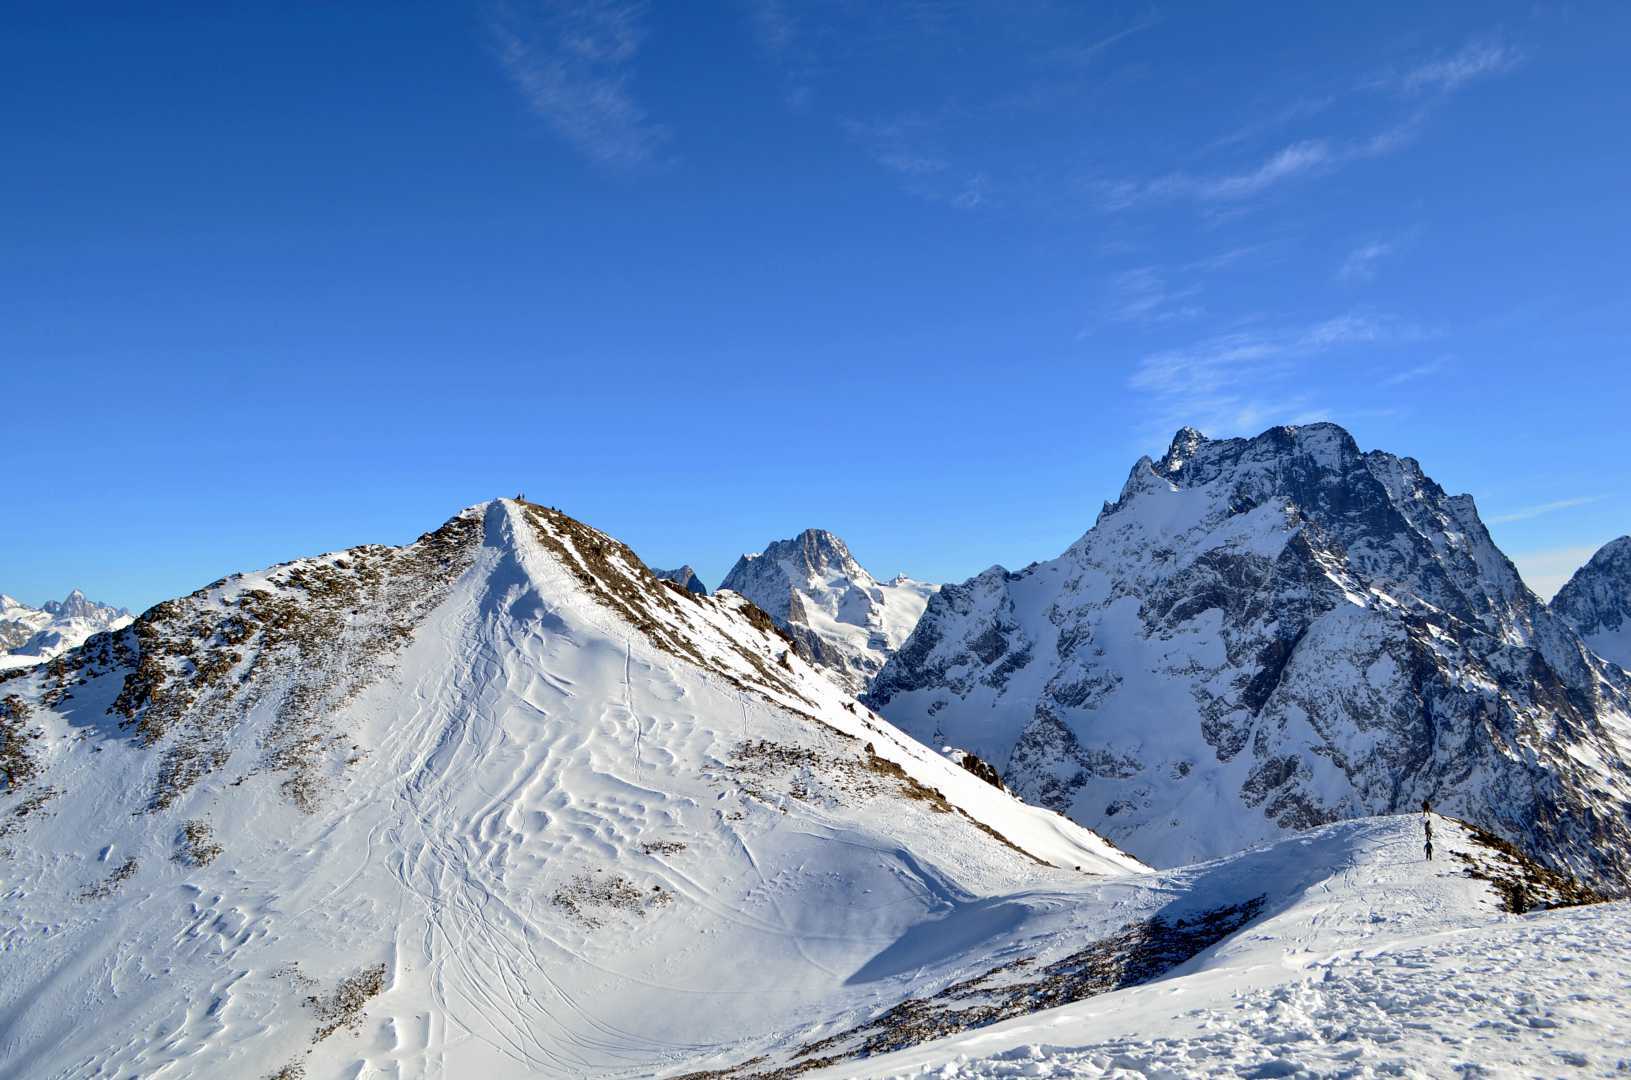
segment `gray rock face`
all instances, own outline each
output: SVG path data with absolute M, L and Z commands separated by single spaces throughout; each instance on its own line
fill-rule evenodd
M 676 570 L 659 570 L 655 569 L 651 572 L 658 578 L 673 581 L 689 591 L 699 595 L 708 595 L 707 588 L 690 565 L 686 564 Z
M 1551 609 L 1574 628 L 1598 655 L 1624 668 L 1631 668 L 1631 535 L 1609 542 L 1577 571 L 1552 600 Z
M 889 582 L 879 582 L 854 559 L 844 542 L 830 532 L 810 528 L 792 539 L 773 542 L 761 553 L 742 555 L 719 587 L 746 596 L 798 642 L 802 652 L 843 686 L 859 692 L 907 637 L 936 587 L 901 576 Z
M 1212 440 L 1184 428 L 1161 460 L 1142 459 L 1092 529 L 1058 559 L 1011 574 L 998 566 L 934 596 L 913 634 L 872 682 L 868 701 L 887 717 L 927 743 L 965 747 L 999 766 L 1009 788 L 1098 830 L 1144 860 L 1167 866 L 1222 854 L 1290 830 L 1343 818 L 1409 810 L 1425 799 L 1542 854 L 1552 864 L 1621 890 L 1631 884 L 1631 676 L 1593 656 L 1570 625 L 1535 598 L 1490 539 L 1469 496 L 1448 496 L 1412 459 L 1361 450 L 1341 427 L 1318 424 L 1271 430 L 1253 439 Z

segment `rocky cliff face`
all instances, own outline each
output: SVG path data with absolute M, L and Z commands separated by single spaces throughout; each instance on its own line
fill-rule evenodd
M 1116 502 L 1105 505 L 1094 527 L 1059 558 L 1012 574 L 998 566 L 934 596 L 917 628 L 871 685 L 872 705 L 922 740 L 967 748 L 999 765 L 1009 788 L 1092 826 L 1147 861 L 1168 865 L 1222 854 L 1281 832 L 1343 818 L 1408 810 L 1425 799 L 1541 853 L 1551 862 L 1622 890 L 1631 883 L 1631 690 L 1626 673 L 1593 656 L 1574 629 L 1535 598 L 1490 539 L 1469 496 L 1448 496 L 1412 459 L 1361 450 L 1339 426 L 1276 428 L 1252 439 L 1213 440 L 1183 429 L 1161 460 L 1140 459 Z
M 1577 631 L 1595 653 L 1623 668 L 1631 668 L 1631 535 L 1610 542 L 1597 552 L 1554 597 L 1550 608 Z
M 842 540 L 827 531 L 808 529 L 792 539 L 773 542 L 763 553 L 742 555 L 720 586 L 749 598 L 797 640 L 802 650 L 842 685 L 852 690 L 862 690 L 909 634 L 936 587 L 901 576 L 887 583 L 877 581 L 853 557 Z

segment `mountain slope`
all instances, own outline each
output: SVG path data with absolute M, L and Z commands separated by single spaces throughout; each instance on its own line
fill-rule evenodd
M 90 601 L 76 588 L 61 602 L 48 602 L 41 608 L 35 609 L 0 593 L 0 670 L 32 665 L 60 654 L 80 644 L 94 634 L 123 627 L 132 620 L 128 610 Z
M 11 1075 L 646 1075 L 692 1062 L 737 1061 L 819 1023 L 845 1024 L 911 992 L 909 984 L 852 978 L 881 950 L 918 926 L 1020 888 L 1067 889 L 1142 868 L 1086 830 L 1015 799 L 890 729 L 801 659 L 765 616 L 740 597 L 703 598 L 657 579 L 621 544 L 551 509 L 505 501 L 471 509 L 406 548 L 366 546 L 230 578 L 147 611 L 130 627 L 0 683 L 0 858 L 6 881 L 0 914 L 0 1074 Z
M 1623 668 L 1631 668 L 1631 535 L 1609 542 L 1577 571 L 1551 601 L 1551 609 L 1573 627 L 1593 651 Z
M 1012 574 L 998 567 L 936 593 L 913 634 L 875 679 L 868 700 L 888 718 L 926 742 L 964 747 L 997 764 L 1011 790 L 1074 817 L 1157 865 L 1177 865 L 1331 820 L 1411 809 L 1425 798 L 1543 854 L 1551 863 L 1618 890 L 1631 884 L 1631 689 L 1627 675 L 1592 656 L 1572 629 L 1537 600 L 1488 537 L 1469 496 L 1447 496 L 1411 459 L 1360 450 L 1342 428 L 1320 424 L 1271 430 L 1254 439 L 1211 440 L 1185 428 L 1161 461 L 1139 460 L 1116 503 L 1106 505 L 1093 528 L 1059 558 Z
M 1521 915 L 1499 912 L 1480 880 L 1464 876 L 1465 859 L 1481 860 L 1489 850 L 1454 822 L 1437 819 L 1435 860 L 1424 862 L 1416 817 L 1348 821 L 1160 878 L 1193 903 L 1205 894 L 1223 898 L 1256 888 L 1266 897 L 1261 919 L 1153 983 L 1136 985 L 872 1059 L 810 1074 L 814 1078 L 906 1078 L 1209 1076 L 1617 1076 L 1631 1067 L 1625 1047 L 1631 1044 L 1631 902 L 1604 903 Z
M 773 542 L 762 553 L 742 555 L 719 587 L 749 598 L 799 641 L 809 656 L 848 689 L 861 691 L 910 633 L 937 587 L 901 576 L 888 583 L 879 582 L 857 563 L 841 539 L 823 530 L 809 529 L 791 539 Z

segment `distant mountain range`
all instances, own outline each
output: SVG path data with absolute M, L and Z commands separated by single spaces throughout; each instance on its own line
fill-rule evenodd
M 873 579 L 836 536 L 813 529 L 742 558 L 712 596 L 689 569 L 654 573 L 623 543 L 554 509 L 511 499 L 471 507 L 404 547 L 367 545 L 231 576 L 129 618 L 74 599 L 44 614 L 111 626 L 46 662 L 0 674 L 0 1018 L 0 1075 L 473 1075 L 488 1077 L 854 1075 L 895 1051 L 1169 976 L 1145 1001 L 1166 1015 L 1175 989 L 1215 1009 L 1296 975 L 1287 951 L 1351 956 L 1458 934 L 1468 965 L 1499 959 L 1510 912 L 1590 902 L 1631 889 L 1631 675 L 1586 647 L 1624 626 L 1623 548 L 1595 558 L 1550 610 L 1523 586 L 1464 496 L 1448 496 L 1409 459 L 1360 450 L 1340 427 L 1313 425 L 1225 441 L 1182 430 L 1161 460 L 1142 459 L 1093 527 L 1058 559 L 945 586 Z M 1286 1074 L 1269 1050 L 1218 1046 L 1192 1072 L 1238 1056 L 1266 1075 Z M 1425 860 L 1418 816 L 1423 799 L 1472 823 L 1436 817 L 1437 862 Z M 1251 999 L 1271 1042 L 1284 1018 L 1272 1001 Z M 1536 956 L 1575 948 L 1565 923 Z M 1618 998 L 1594 1019 L 1612 1041 Z M 1381 1056 L 1399 1032 L 1367 1027 Z
M 76 588 L 62 601 L 48 602 L 38 609 L 0 593 L 0 670 L 34 664 L 58 655 L 80 644 L 93 634 L 127 625 L 132 619 L 129 611 L 89 600 Z

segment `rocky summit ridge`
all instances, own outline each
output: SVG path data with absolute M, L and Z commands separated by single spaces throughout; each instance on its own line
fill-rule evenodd
M 1060 556 L 1013 573 L 997 567 L 934 594 L 914 632 L 875 677 L 867 700 L 885 716 L 927 743 L 965 747 L 997 765 L 1011 790 L 1067 814 L 1159 866 L 1215 856 L 1297 829 L 1346 818 L 1411 810 L 1427 800 L 1528 848 L 1556 866 L 1620 892 L 1631 882 L 1631 675 L 1596 656 L 1570 622 L 1536 598 L 1492 541 L 1470 496 L 1448 494 L 1411 458 L 1360 449 L 1347 431 L 1326 423 L 1272 429 L 1254 438 L 1212 439 L 1185 427 L 1159 460 L 1142 458 L 1091 529 Z

